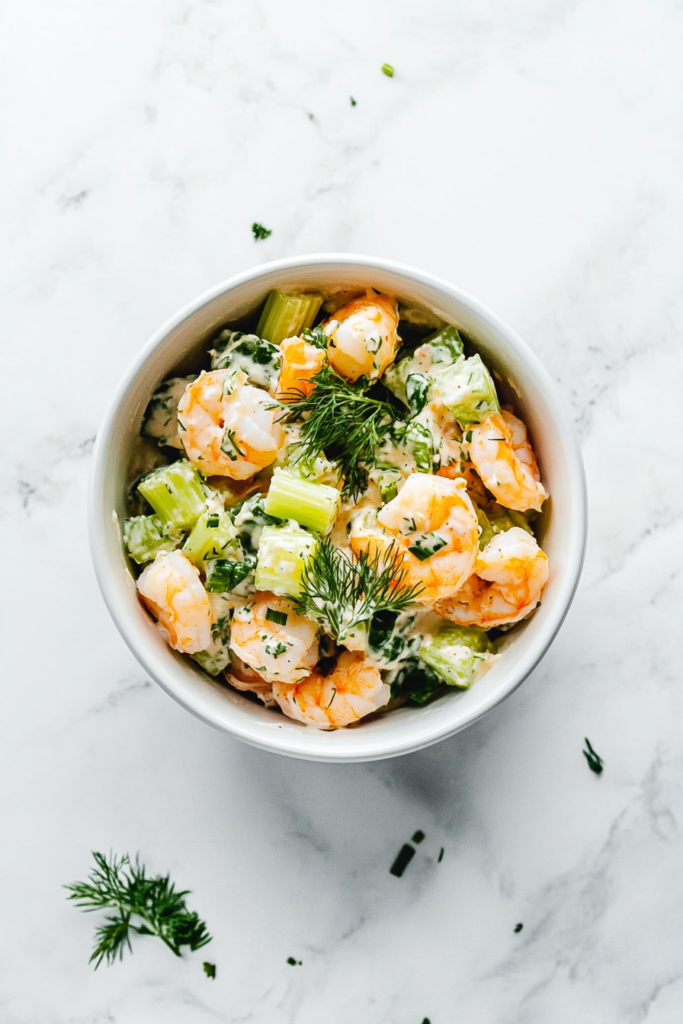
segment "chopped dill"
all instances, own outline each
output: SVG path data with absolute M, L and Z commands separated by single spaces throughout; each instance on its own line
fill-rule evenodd
M 254 240 L 263 240 L 268 238 L 272 234 L 272 230 L 266 228 L 258 222 L 254 222 L 252 225 L 252 231 Z
M 582 751 L 585 758 L 591 771 L 598 775 L 602 773 L 604 765 L 604 761 L 597 753 L 592 746 L 588 738 L 585 738 L 585 743 L 587 748 Z

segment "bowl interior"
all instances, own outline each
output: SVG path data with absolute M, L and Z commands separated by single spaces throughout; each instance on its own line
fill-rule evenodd
M 335 761 L 366 760 L 394 755 L 423 747 L 465 727 L 507 696 L 525 678 L 549 646 L 569 606 L 579 577 L 585 540 L 585 490 L 581 460 L 574 434 L 550 379 L 531 351 L 511 330 L 477 302 L 446 283 L 410 268 L 362 257 L 323 255 L 266 265 L 228 281 L 186 307 L 150 340 L 122 383 L 97 439 L 91 488 L 90 531 L 95 568 L 106 603 L 122 635 L 145 668 L 174 698 L 202 719 L 257 746 L 298 757 Z M 306 728 L 212 680 L 193 661 L 170 650 L 137 600 L 135 586 L 121 542 L 120 525 L 125 518 L 130 465 L 147 402 L 158 384 L 173 373 L 201 366 L 209 338 L 220 327 L 254 313 L 272 287 L 288 290 L 375 288 L 432 311 L 435 316 L 463 328 L 503 383 L 503 392 L 526 423 L 549 494 L 538 535 L 550 561 L 551 573 L 539 611 L 510 636 L 503 658 L 468 691 L 452 693 L 422 708 L 401 708 L 331 733 Z

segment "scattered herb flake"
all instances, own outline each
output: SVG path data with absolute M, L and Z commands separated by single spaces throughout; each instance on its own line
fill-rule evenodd
M 585 742 L 587 749 L 582 751 L 591 771 L 598 775 L 602 773 L 604 765 L 604 761 L 597 753 L 592 746 L 588 738 L 585 738 Z
M 522 931 L 523 927 L 523 923 L 520 922 L 515 925 L 514 932 L 516 934 Z
M 394 67 L 386 62 L 382 65 L 381 70 L 385 75 L 389 77 L 393 77 L 395 73 Z
M 411 841 L 416 844 L 420 844 L 425 838 L 425 833 L 421 830 L 417 830 L 411 838 Z
M 441 846 L 440 851 L 437 859 L 437 863 L 441 863 L 443 859 L 445 850 Z
M 203 961 L 203 968 L 205 975 L 206 973 L 207 978 L 214 979 L 216 978 L 216 965 L 211 963 L 207 961 Z
M 427 1018 L 425 1017 L 422 1022 L 422 1024 L 431 1024 L 431 1021 Z
M 297 960 L 293 957 L 291 956 L 287 958 L 287 964 L 288 964 L 292 966 L 298 965 L 302 965 L 302 961 L 301 960 Z
M 288 616 L 287 613 L 278 611 L 269 607 L 266 612 L 266 620 L 271 621 L 279 625 L 287 625 Z
M 350 102 L 352 107 L 354 107 L 357 105 L 357 101 L 352 97 L 350 97 Z
M 272 234 L 272 230 L 266 228 L 258 222 L 254 222 L 252 225 L 252 231 L 254 240 L 263 240 L 268 238 Z
M 402 877 L 403 873 L 415 854 L 415 848 L 409 844 L 404 844 L 395 859 L 390 869 L 391 874 L 398 878 Z

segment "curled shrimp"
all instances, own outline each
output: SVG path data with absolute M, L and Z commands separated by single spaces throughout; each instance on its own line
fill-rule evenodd
M 226 668 L 223 674 L 228 683 L 240 692 L 252 692 L 268 707 L 275 705 L 272 690 L 272 684 L 266 681 L 263 676 L 247 665 L 232 651 L 230 657 L 230 666 Z
M 309 396 L 315 387 L 312 377 L 321 369 L 326 357 L 325 351 L 298 337 L 293 337 L 285 340 L 281 343 L 282 359 L 275 397 L 280 401 L 286 403 L 298 400 L 302 395 Z
M 293 684 L 308 676 L 318 659 L 318 627 L 312 621 L 296 612 L 291 601 L 268 592 L 257 592 L 252 600 L 235 612 L 231 627 L 230 648 L 245 664 L 259 673 L 262 679 L 270 683 L 280 681 Z
M 198 571 L 189 559 L 178 550 L 165 554 L 161 554 L 145 568 L 137 581 L 137 588 L 142 600 L 158 621 L 159 628 L 166 642 L 177 651 L 192 654 L 208 649 L 211 641 L 212 610 L 208 595 L 200 579 Z
M 337 372 L 350 381 L 354 381 L 364 375 L 372 379 L 379 378 L 387 367 L 394 359 L 400 340 L 397 335 L 398 311 L 396 300 L 369 290 L 365 296 L 358 297 L 337 310 L 322 326 L 328 341 L 327 355 L 330 363 Z
M 501 505 L 517 511 L 540 510 L 548 494 L 541 483 L 537 463 L 529 441 L 524 423 L 508 411 L 492 414 L 466 434 L 467 445 L 472 462 L 483 483 Z
M 273 696 L 284 713 L 288 716 L 314 728 L 325 729 L 343 728 L 386 705 L 390 698 L 390 687 L 383 681 L 379 670 L 360 653 L 345 651 L 340 654 L 333 671 L 327 677 L 315 671 L 303 681 L 289 686 L 279 682 L 273 684 Z
M 418 602 L 429 604 L 454 594 L 472 573 L 478 550 L 479 530 L 477 516 L 462 479 L 455 480 L 414 472 L 407 479 L 400 492 L 377 513 L 366 513 L 354 519 L 350 535 L 350 545 L 355 554 L 366 551 L 373 557 L 388 557 L 392 549 L 400 554 L 399 568 L 402 573 L 402 587 L 422 586 L 422 591 L 415 597 Z
M 269 395 L 263 390 L 246 383 L 247 375 L 241 370 L 219 369 L 201 373 L 199 377 L 187 385 L 178 405 L 178 417 L 179 433 L 188 457 L 204 475 L 223 475 L 238 480 L 245 480 L 274 461 L 284 440 L 283 430 L 277 421 L 278 411 Z
M 474 573 L 456 594 L 434 606 L 436 612 L 453 622 L 465 626 L 478 626 L 486 629 L 514 623 L 526 617 L 538 605 L 543 588 L 549 576 L 548 560 L 533 536 L 517 526 L 496 535 L 480 553 L 475 565 Z

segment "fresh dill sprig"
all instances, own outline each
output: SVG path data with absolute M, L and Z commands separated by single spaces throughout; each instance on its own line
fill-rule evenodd
M 401 567 L 401 555 L 395 548 L 371 556 L 365 551 L 354 559 L 332 544 L 328 538 L 321 538 L 314 553 L 302 570 L 300 594 L 294 600 L 298 610 L 318 622 L 340 642 L 351 630 L 380 611 L 400 612 L 417 599 L 423 588 L 420 584 L 407 588 L 402 586 L 406 573 Z
M 327 363 L 313 378 L 316 385 L 309 396 L 298 389 L 293 389 L 287 393 L 288 404 L 283 416 L 284 422 L 301 422 L 300 440 L 296 444 L 298 458 L 302 461 L 315 459 L 322 450 L 328 459 L 338 463 L 344 480 L 344 491 L 355 500 L 367 487 L 368 467 L 373 465 L 373 452 L 391 432 L 399 416 L 397 410 L 390 403 L 367 397 L 366 393 L 369 383 L 363 379 L 350 384 Z
M 84 911 L 113 910 L 95 932 L 95 944 L 90 960 L 97 969 L 104 959 L 110 965 L 122 957 L 126 947 L 132 952 L 131 933 L 142 935 L 154 935 L 160 938 L 176 956 L 181 957 L 181 947 L 188 946 L 193 952 L 212 940 L 206 925 L 195 912 L 188 911 L 185 900 L 190 890 L 177 891 L 169 876 L 148 877 L 137 856 L 133 862 L 127 854 L 119 857 L 111 853 L 108 860 L 103 853 L 92 851 L 95 864 L 86 882 L 77 882 L 63 886 L 70 892 L 68 898 Z

